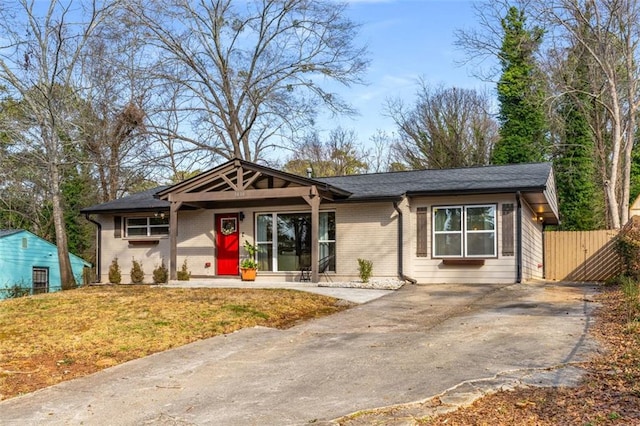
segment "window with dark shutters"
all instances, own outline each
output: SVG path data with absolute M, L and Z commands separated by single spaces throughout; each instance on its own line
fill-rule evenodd
M 502 204 L 502 256 L 514 256 L 515 252 L 514 247 L 515 247 L 514 242 L 514 204 Z
M 120 216 L 114 216 L 114 238 L 121 238 L 122 236 L 122 217 Z
M 427 215 L 428 209 L 425 207 L 417 208 L 417 251 L 416 253 L 417 257 L 426 257 L 428 254 L 428 231 L 427 227 L 428 223 L 428 219 Z

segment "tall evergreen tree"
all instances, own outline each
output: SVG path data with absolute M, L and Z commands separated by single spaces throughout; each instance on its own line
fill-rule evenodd
M 504 35 L 499 58 L 502 74 L 497 86 L 499 106 L 500 139 L 495 146 L 492 156 L 492 163 L 499 164 L 534 162 L 547 160 L 549 145 L 547 135 L 545 113 L 542 105 L 544 98 L 543 81 L 534 56 L 541 43 L 543 32 L 540 28 L 527 29 L 525 16 L 523 11 L 514 6 L 510 8 L 501 23 Z
M 593 102 L 589 95 L 591 91 L 593 66 L 591 57 L 582 44 L 574 41 L 574 45 L 567 50 L 566 59 L 557 61 L 560 65 L 556 72 L 559 91 L 562 95 L 558 113 L 561 123 L 562 130 L 558 136 L 554 161 L 561 219 L 561 230 L 593 230 L 605 227 L 605 196 L 597 171 L 595 134 L 592 129 L 599 127 L 596 123 L 601 106 Z
M 604 224 L 604 194 L 596 188 L 596 169 L 594 163 L 594 146 L 593 135 L 589 127 L 588 118 L 574 99 L 568 99 L 562 107 L 560 113 L 564 121 L 564 133 L 562 142 L 558 147 L 554 161 L 561 219 L 561 228 L 565 230 L 592 230 L 601 228 Z

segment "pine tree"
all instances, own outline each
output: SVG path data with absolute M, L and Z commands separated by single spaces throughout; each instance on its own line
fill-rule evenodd
M 541 43 L 543 32 L 540 28 L 527 29 L 524 12 L 512 6 L 501 23 L 504 31 L 504 37 L 499 58 L 502 70 L 502 74 L 497 86 L 499 105 L 500 139 L 495 146 L 492 156 L 492 164 L 504 164 L 546 161 L 548 153 L 548 143 L 545 114 L 542 103 L 544 98 L 542 79 L 534 55 Z

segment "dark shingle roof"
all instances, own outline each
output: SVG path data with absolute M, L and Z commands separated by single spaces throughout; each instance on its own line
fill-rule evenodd
M 346 201 L 352 201 L 401 198 L 405 194 L 409 196 L 453 194 L 525 192 L 530 191 L 540 192 L 544 190 L 552 169 L 552 163 L 523 164 L 432 170 L 423 170 L 355 175 L 309 179 L 309 182 L 320 182 L 351 194 Z M 169 210 L 169 202 L 155 198 L 156 195 L 170 186 L 161 186 L 156 188 L 138 193 L 102 204 L 82 209 L 82 213 L 124 212 L 140 210 Z
M 405 194 L 410 195 L 424 195 L 468 193 L 510 192 L 532 190 L 540 191 L 544 189 L 552 168 L 551 163 L 524 164 L 433 170 L 422 170 L 320 178 L 316 180 L 339 187 L 352 193 L 350 200 L 400 197 Z
M 141 210 L 151 210 L 155 209 L 160 210 L 168 210 L 170 206 L 169 201 L 160 200 L 154 197 L 159 192 L 167 188 L 169 186 L 160 186 L 155 188 L 140 192 L 101 204 L 92 206 L 87 208 L 81 209 L 81 213 L 121 212 Z
M 17 233 L 21 232 L 23 230 L 21 229 L 0 229 L 0 238 Z

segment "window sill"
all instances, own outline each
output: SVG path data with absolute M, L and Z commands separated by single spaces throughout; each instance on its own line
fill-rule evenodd
M 155 245 L 159 244 L 159 239 L 139 239 L 135 240 L 128 240 L 128 244 L 134 246 L 140 246 Z
M 485 259 L 443 259 L 442 262 L 443 265 L 452 266 L 483 266 L 485 263 Z

